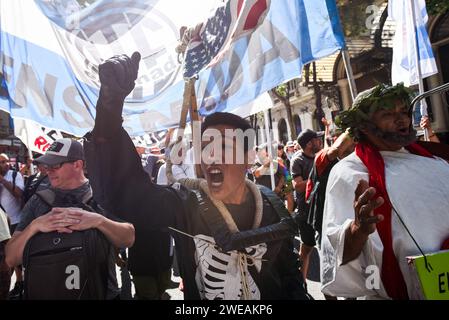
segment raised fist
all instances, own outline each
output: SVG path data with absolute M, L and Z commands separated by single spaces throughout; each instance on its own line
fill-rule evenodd
M 141 57 L 138 52 L 134 52 L 130 58 L 126 55 L 118 55 L 108 59 L 103 63 L 99 65 L 99 75 L 101 86 L 101 90 L 108 95 L 118 96 L 124 99 L 128 95 L 129 95 L 134 88 L 138 73 L 139 63 Z

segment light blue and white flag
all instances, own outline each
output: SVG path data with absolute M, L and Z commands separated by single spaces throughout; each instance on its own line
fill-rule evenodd
M 421 68 L 421 77 L 425 78 L 438 72 L 434 56 L 426 28 L 428 17 L 426 7 L 425 0 L 389 0 L 388 7 L 388 17 L 396 22 L 396 30 L 393 42 L 392 77 L 392 83 L 395 84 L 402 82 L 407 86 L 418 84 L 418 72 L 416 56 L 418 55 L 419 61 Z M 413 27 L 412 10 L 411 5 L 412 1 L 415 7 L 415 13 L 416 17 L 415 21 L 416 33 Z M 417 52 L 415 42 L 417 38 L 418 51 Z
M 127 99 L 124 110 L 124 125 L 131 135 L 138 135 L 154 129 L 176 124 L 182 102 L 183 80 L 175 49 L 178 44 L 179 30 L 182 26 L 196 23 L 197 19 L 205 19 L 216 5 L 217 0 L 113 0 L 98 0 L 89 5 L 81 6 L 74 0 L 16 0 L 12 1 L 0 1 L 0 72 L 4 79 L 2 85 L 6 92 L 0 99 L 0 108 L 10 113 L 13 118 L 31 119 L 46 127 L 57 129 L 80 136 L 93 128 L 96 102 L 99 90 L 98 65 L 107 58 L 117 54 L 131 54 L 138 50 L 142 57 L 136 87 Z
M 250 102 L 263 93 L 284 82 L 301 76 L 303 65 L 332 54 L 345 46 L 335 0 L 271 0 L 228 0 L 206 21 L 189 45 L 186 55 L 185 74 L 200 73 L 197 88 L 197 96 L 199 100 L 200 112 L 202 116 L 218 111 L 228 111 Z M 200 65 L 202 69 L 196 71 L 192 64 Z M 210 52 L 215 52 L 216 56 L 211 61 Z
M 177 125 L 182 104 L 184 84 L 182 71 L 175 49 L 178 44 L 179 31 L 182 26 L 195 26 L 200 21 L 205 21 L 223 0 L 98 0 L 82 6 L 75 0 L 13 0 L 0 2 L 0 57 L 3 94 L 0 94 L 0 108 L 9 112 L 13 118 L 31 119 L 45 127 L 52 128 L 80 136 L 93 128 L 95 113 L 95 106 L 99 91 L 98 64 L 114 55 L 139 51 L 142 57 L 136 87 L 127 98 L 124 110 L 124 127 L 133 136 Z M 218 110 L 232 110 L 251 101 L 264 92 L 286 81 L 300 76 L 303 65 L 335 52 L 344 46 L 335 0 L 229 0 L 238 13 L 234 31 L 217 56 L 200 74 L 197 84 L 197 96 L 201 114 L 205 115 Z M 256 5 L 254 10 L 263 10 L 256 20 L 240 20 L 254 14 L 252 5 Z

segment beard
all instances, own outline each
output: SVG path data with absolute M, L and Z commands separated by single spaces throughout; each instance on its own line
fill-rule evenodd
M 417 140 L 417 132 L 411 125 L 410 127 L 409 134 L 407 135 L 402 135 L 394 132 L 390 132 L 384 131 L 379 128 L 375 125 L 371 123 L 369 123 L 364 127 L 372 134 L 381 139 L 391 143 L 395 143 L 401 145 L 401 146 L 405 146 L 409 145 Z

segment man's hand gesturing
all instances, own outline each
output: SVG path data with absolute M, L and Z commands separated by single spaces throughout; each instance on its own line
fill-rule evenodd
M 376 189 L 372 187 L 369 187 L 369 183 L 365 180 L 360 180 L 355 191 L 354 209 L 355 217 L 350 227 L 346 231 L 342 264 L 345 264 L 357 258 L 360 254 L 370 234 L 376 231 L 376 224 L 384 220 L 384 215 L 375 215 L 374 210 L 379 207 L 384 203 L 384 199 L 381 197 L 374 198 L 376 194 Z
M 353 227 L 353 231 L 363 232 L 361 233 L 368 235 L 372 233 L 376 230 L 376 224 L 383 221 L 384 217 L 381 215 L 375 215 L 374 210 L 382 205 L 384 201 L 382 197 L 378 197 L 377 199 L 373 199 L 376 193 L 375 189 L 369 186 L 368 182 L 364 180 L 360 180 L 358 185 L 355 191 L 355 200 L 354 205 L 355 217 Z

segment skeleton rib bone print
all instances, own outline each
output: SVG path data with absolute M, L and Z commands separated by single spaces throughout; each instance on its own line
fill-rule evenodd
M 196 276 L 196 282 L 202 299 L 215 300 L 223 300 L 260 299 L 260 291 L 248 270 L 248 265 L 253 265 L 259 273 L 262 266 L 262 258 L 267 250 L 267 245 L 264 243 L 254 246 L 245 249 L 248 264 L 240 264 L 241 254 L 236 251 L 226 252 L 228 253 L 218 251 L 211 243 L 215 243 L 214 238 L 203 235 L 197 235 L 194 239 L 196 250 L 196 261 L 197 265 Z

